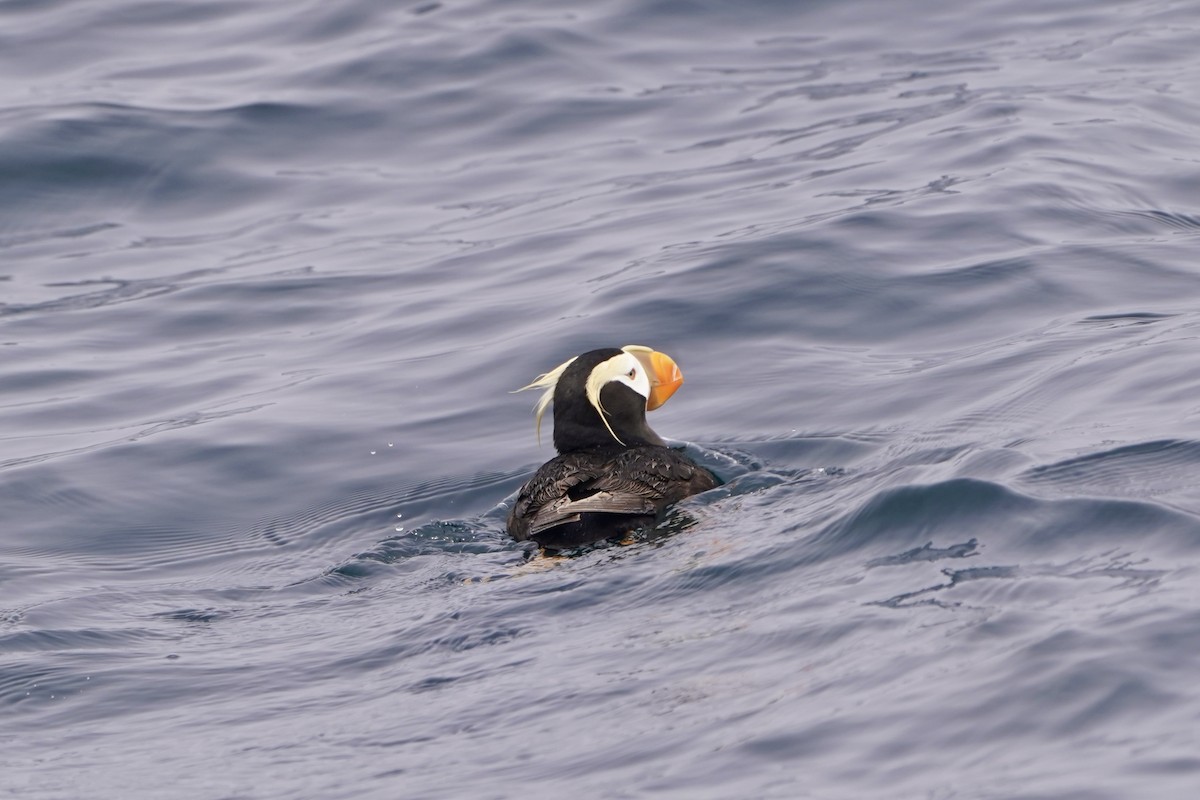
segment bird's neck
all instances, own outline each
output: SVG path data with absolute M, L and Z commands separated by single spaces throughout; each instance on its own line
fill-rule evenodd
M 666 442 L 642 421 L 640 425 L 620 427 L 614 425 L 612 434 L 596 417 L 594 423 L 590 420 L 583 422 L 569 418 L 561 419 L 556 417 L 554 423 L 554 446 L 560 454 L 582 450 L 644 446 L 652 445 L 665 446 Z

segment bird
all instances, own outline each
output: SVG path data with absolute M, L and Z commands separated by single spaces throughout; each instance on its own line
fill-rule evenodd
M 640 344 L 621 347 L 594 349 L 572 358 L 518 390 L 543 389 L 535 408 L 538 440 L 544 412 L 553 404 L 553 442 L 558 455 L 542 465 L 519 490 L 507 519 L 507 532 L 518 541 L 532 540 L 546 550 L 573 549 L 652 525 L 668 506 L 692 495 L 712 489 L 721 483 L 713 473 L 691 461 L 681 450 L 672 448 L 646 423 L 646 412 L 660 407 L 683 384 L 683 376 L 673 358 Z

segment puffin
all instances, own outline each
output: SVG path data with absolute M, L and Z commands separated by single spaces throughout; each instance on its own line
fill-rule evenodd
M 572 358 L 518 390 L 540 389 L 544 391 L 535 406 L 537 438 L 545 410 L 553 404 L 553 442 L 558 455 L 540 467 L 519 490 L 507 520 L 507 531 L 517 541 L 532 540 L 546 550 L 570 549 L 616 537 L 653 524 L 669 505 L 719 485 L 718 479 L 679 450 L 671 448 L 646 422 L 646 412 L 660 407 L 684 382 L 679 368 L 669 356 L 645 346 L 629 345 L 619 348 L 600 348 Z

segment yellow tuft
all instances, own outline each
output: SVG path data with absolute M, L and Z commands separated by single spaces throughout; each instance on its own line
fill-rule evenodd
M 539 445 L 540 443 L 540 424 L 543 416 L 553 399 L 554 392 L 558 381 L 564 372 L 575 359 L 574 357 L 552 370 L 539 376 L 531 383 L 518 389 L 513 393 L 533 389 L 542 389 L 543 393 L 535 405 L 535 428 Z
M 619 377 L 626 371 L 624 365 L 624 354 L 611 358 L 597 365 L 589 375 L 586 384 L 586 395 L 589 402 L 596 410 L 605 426 L 616 441 L 621 445 L 625 444 L 615 433 L 608 421 L 606 413 L 602 406 L 600 399 L 600 392 L 607 383 Z
M 543 415 L 552 402 L 557 383 L 565 371 L 577 357 L 573 357 L 550 371 L 538 376 L 533 382 L 514 391 L 518 392 L 533 389 L 542 389 L 542 393 L 535 405 L 535 428 L 539 445 L 540 443 L 540 426 Z M 617 442 L 624 445 L 612 429 L 599 398 L 599 393 L 605 383 L 623 372 L 615 363 L 619 357 L 614 357 L 596 367 L 589 376 L 586 386 L 587 397 L 591 405 L 595 408 L 606 427 Z M 646 368 L 648 376 L 653 372 L 647 357 L 653 352 L 652 348 L 639 345 L 627 345 L 621 348 L 624 352 L 634 356 Z

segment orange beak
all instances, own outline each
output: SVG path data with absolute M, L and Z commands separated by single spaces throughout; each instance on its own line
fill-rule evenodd
M 677 365 L 670 357 L 663 353 L 652 350 L 648 355 L 648 369 L 651 386 L 650 394 L 646 406 L 648 411 L 656 409 L 665 403 L 683 383 L 683 376 Z

